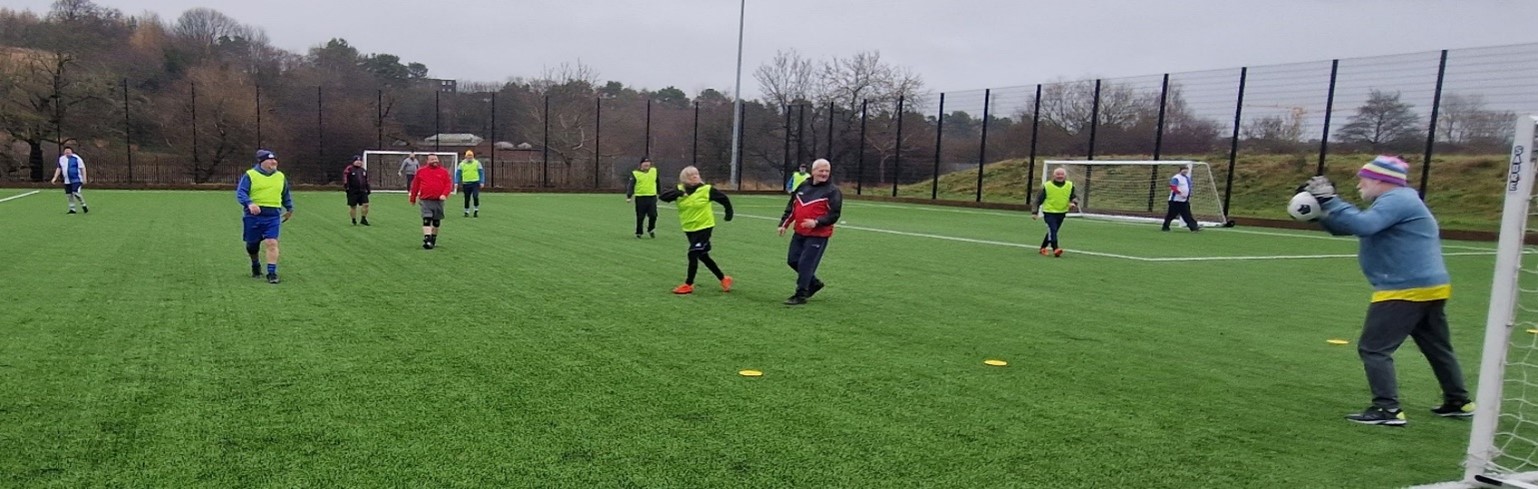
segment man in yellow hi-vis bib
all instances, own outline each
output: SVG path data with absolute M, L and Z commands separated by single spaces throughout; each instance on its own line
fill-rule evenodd
M 635 238 L 641 239 L 643 231 L 643 220 L 649 219 L 645 231 L 654 239 L 657 216 L 658 174 L 649 158 L 642 158 L 637 169 L 632 171 L 627 190 L 626 201 L 634 199 L 635 207 Z

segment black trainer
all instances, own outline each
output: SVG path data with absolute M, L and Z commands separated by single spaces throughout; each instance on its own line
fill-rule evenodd
M 260 278 L 263 276 L 262 273 L 261 268 L 259 264 L 255 265 L 252 265 L 251 270 L 251 278 Z
M 89 213 L 89 210 L 87 206 L 83 205 L 82 204 L 82 209 L 83 213 Z
M 1446 401 L 1440 406 L 1432 408 L 1431 412 L 1438 416 L 1445 417 L 1469 417 L 1474 415 L 1476 406 L 1472 401 L 1464 400 L 1458 400 L 1454 401 Z
M 649 231 L 648 233 L 650 237 L 651 238 L 655 239 L 656 237 L 655 232 L 653 231 Z
M 803 305 L 807 303 L 807 298 L 801 294 L 797 293 L 789 298 L 783 303 L 786 305 Z
M 75 210 L 71 209 L 66 213 L 69 214 L 77 214 L 77 212 Z
M 478 210 L 476 210 L 472 212 L 472 217 L 477 218 L 478 218 Z
M 361 220 L 361 224 L 364 226 L 371 226 L 370 222 L 369 222 L 366 218 L 366 217 Z
M 807 298 L 811 298 L 813 296 L 825 287 L 825 283 L 819 280 L 814 280 L 810 286 L 806 295 Z
M 266 276 L 268 284 L 280 284 L 280 279 L 276 273 L 268 273 Z
M 638 232 L 635 236 L 636 239 L 642 239 L 643 237 L 643 235 L 639 233 Z
M 1345 416 L 1346 419 L 1353 422 L 1364 424 L 1394 426 L 1404 426 L 1408 423 L 1402 410 L 1396 409 L 1391 411 L 1378 407 L 1374 406 L 1366 409 L 1362 412 Z
M 358 223 L 357 219 L 352 219 L 351 222 L 352 225 L 357 225 Z

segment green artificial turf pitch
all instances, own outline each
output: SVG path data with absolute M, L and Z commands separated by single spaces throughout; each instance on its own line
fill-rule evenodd
M 704 268 L 692 297 L 669 293 L 683 279 L 686 245 L 672 208 L 662 208 L 657 239 L 634 239 L 632 208 L 618 195 L 486 194 L 480 218 L 462 218 L 452 200 L 437 250 L 421 250 L 420 220 L 401 194 L 375 194 L 371 227 L 351 226 L 341 193 L 297 193 L 295 218 L 283 227 L 280 286 L 251 278 L 240 237 L 240 211 L 230 192 L 87 191 L 92 213 L 66 216 L 63 196 L 49 192 L 0 203 L 0 291 L 0 486 L 63 487 L 1389 487 L 1456 479 L 1469 422 L 1434 417 L 1425 410 L 1441 399 L 1427 365 L 1410 343 L 1398 355 L 1408 428 L 1362 427 L 1341 419 L 1370 401 L 1354 347 L 1326 345 L 1327 338 L 1355 339 L 1370 292 L 1354 260 L 1355 241 L 1318 234 L 1243 228 L 1161 233 L 1157 227 L 1071 219 L 1062 230 L 1063 258 L 1036 254 L 1044 226 L 1021 213 L 849 201 L 821 269 L 827 288 L 804 307 L 783 306 L 795 285 L 775 223 L 785 202 L 781 197 L 737 196 L 737 220 L 717 223 L 712 254 L 737 284 L 724 294 Z M 1474 384 L 1493 259 L 1491 243 L 1446 243 L 1455 292 L 1448 311 L 1469 384 Z M 739 377 L 740 369 L 762 369 L 762 378 Z

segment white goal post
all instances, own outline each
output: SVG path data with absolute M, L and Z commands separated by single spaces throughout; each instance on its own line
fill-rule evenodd
M 1077 216 L 1143 222 L 1163 222 L 1169 195 L 1168 181 L 1180 168 L 1190 169 L 1191 193 L 1189 200 L 1191 212 L 1202 226 L 1227 226 L 1229 221 L 1222 207 L 1215 180 L 1209 165 L 1205 162 L 1184 160 L 1047 160 L 1042 167 L 1041 183 L 1050 181 L 1053 170 L 1061 168 L 1067 171 L 1069 180 L 1073 182 L 1079 199 L 1079 211 Z M 1027 197 L 1035 200 L 1035 194 Z
M 1538 333 L 1538 281 L 1538 263 L 1523 264 L 1524 254 L 1534 252 L 1526 244 L 1527 235 L 1533 224 L 1532 208 L 1535 173 L 1533 151 L 1538 114 L 1517 118 L 1506 176 L 1505 196 L 1483 346 L 1474 418 L 1465 463 L 1464 483 L 1501 487 L 1538 488 L 1538 423 Z
M 415 153 L 420 164 L 425 166 L 428 155 L 437 155 L 442 165 L 453 172 L 459 161 L 458 153 L 449 152 L 378 150 L 367 150 L 362 153 L 365 169 L 369 170 L 370 187 L 377 192 L 404 192 L 408 190 L 405 177 L 398 174 L 402 160 Z

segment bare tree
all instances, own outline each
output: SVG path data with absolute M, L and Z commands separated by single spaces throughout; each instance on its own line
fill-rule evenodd
M 804 57 L 793 49 L 788 51 L 778 51 L 773 59 L 756 69 L 752 75 L 758 81 L 767 105 L 776 106 L 784 106 L 795 102 L 812 100 L 815 91 L 816 71 L 813 61 Z
M 216 10 L 203 7 L 197 7 L 188 10 L 181 15 L 171 29 L 171 33 L 179 38 L 192 44 L 205 53 L 211 52 L 221 41 L 239 39 L 257 41 L 265 45 L 267 42 L 266 35 L 259 30 L 248 26 Z
M 74 53 L 62 51 L 14 50 L 7 53 L 5 62 L 0 62 L 0 91 L 4 96 L 0 101 L 0 125 L 14 139 L 28 145 L 29 178 L 39 182 L 44 176 L 42 145 L 48 142 L 63 144 L 69 139 L 57 133 L 57 129 L 78 107 L 101 100 L 103 82 L 97 77 L 85 70 Z
M 1412 110 L 1412 105 L 1401 101 L 1399 92 L 1387 92 L 1373 89 L 1365 103 L 1357 108 L 1357 113 L 1334 135 L 1342 142 L 1368 144 L 1373 151 L 1378 151 L 1387 145 L 1406 142 L 1420 132 L 1417 126 L 1418 117 Z

